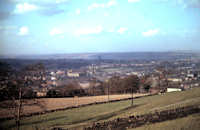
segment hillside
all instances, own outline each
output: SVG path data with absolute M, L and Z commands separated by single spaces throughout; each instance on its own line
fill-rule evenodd
M 110 121 L 119 118 L 124 118 L 135 115 L 133 116 L 144 114 L 152 113 L 165 110 L 169 110 L 181 107 L 192 106 L 199 106 L 200 104 L 200 88 L 195 88 L 187 91 L 167 93 L 162 95 L 149 96 L 147 97 L 138 98 L 134 100 L 134 106 L 130 108 L 131 102 L 130 100 L 129 100 L 110 103 L 94 105 L 78 108 L 71 109 L 67 110 L 50 113 L 43 115 L 36 116 L 24 118 L 22 122 L 22 129 L 35 129 L 36 127 L 41 129 L 46 128 L 44 129 L 49 129 L 53 127 L 68 128 L 80 128 L 80 129 L 86 126 L 93 124 L 93 122 L 99 122 Z M 15 127 L 13 119 L 9 121 L 5 121 L 0 125 L 4 128 L 13 128 Z
M 0 59 L 40 59 L 80 59 L 102 59 L 123 60 L 170 60 L 179 59 L 184 58 L 182 59 L 194 57 L 199 58 L 200 56 L 199 52 L 187 51 L 171 51 L 159 52 L 155 52 L 151 51 L 153 52 L 111 52 L 93 53 L 70 53 L 56 54 L 30 55 L 22 55 L 4 56 L 0 56 Z

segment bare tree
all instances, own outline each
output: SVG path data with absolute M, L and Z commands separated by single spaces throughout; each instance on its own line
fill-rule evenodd
M 133 107 L 133 95 L 135 91 L 136 93 L 139 88 L 139 84 L 140 80 L 139 80 L 138 76 L 134 75 L 129 75 L 131 76 L 126 77 L 123 81 L 125 85 L 125 87 L 127 87 L 130 91 L 131 89 L 131 97 L 132 101 L 131 99 L 131 104 Z
M 95 96 L 95 92 L 96 82 L 97 82 L 95 77 L 93 77 L 90 82 L 89 89 L 90 92 L 89 93 L 90 95 Z
M 29 87 L 30 81 L 32 81 L 31 75 L 30 71 L 35 73 L 39 78 L 41 84 L 42 78 L 44 75 L 44 69 L 40 69 L 40 65 L 36 64 L 37 65 L 32 65 L 32 69 L 28 69 L 26 68 L 21 71 L 18 72 L 14 71 L 10 74 L 6 80 L 8 83 L 3 86 L 5 87 L 1 87 L 0 91 L 2 96 L 4 100 L 0 105 L 0 107 L 3 107 L 7 109 L 14 116 L 11 116 L 15 119 L 16 125 L 18 130 L 20 129 L 21 119 L 23 115 L 24 115 L 23 110 L 25 104 L 29 103 L 29 105 L 36 105 L 42 108 L 43 109 L 45 109 L 45 106 L 42 101 L 41 101 L 34 99 L 35 96 L 33 90 L 32 92 L 32 88 Z M 25 98 L 31 98 L 31 101 L 27 99 Z
M 107 85 L 108 91 L 107 90 L 108 96 L 108 103 L 110 100 L 110 85 L 111 84 Z M 109 83 L 110 83 L 110 82 L 109 81 Z

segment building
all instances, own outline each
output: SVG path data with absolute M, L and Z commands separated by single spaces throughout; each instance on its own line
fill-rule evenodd
M 64 75 L 65 73 L 65 71 L 58 70 L 56 73 L 58 75 Z
M 182 82 L 182 79 L 178 78 L 168 78 L 168 81 L 177 82 Z
M 54 81 L 56 80 L 56 77 L 51 77 L 51 80 Z
M 36 92 L 37 97 L 45 97 L 47 94 L 47 92 Z
M 178 88 L 167 88 L 167 92 L 171 92 L 182 91 L 182 89 Z
M 90 87 L 90 83 L 88 82 L 83 82 L 79 83 L 80 85 L 83 89 L 88 88 Z
M 73 78 L 78 78 L 80 76 L 78 72 L 72 72 L 72 70 L 71 70 L 67 72 L 67 76 Z

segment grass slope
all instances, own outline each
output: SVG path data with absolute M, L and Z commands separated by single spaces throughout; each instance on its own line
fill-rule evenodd
M 199 130 L 200 128 L 200 113 L 192 115 L 191 115 L 187 117 L 182 118 L 174 120 L 167 121 L 159 123 L 152 124 L 143 126 L 141 127 L 130 129 L 127 130 Z
M 22 121 L 22 129 L 35 129 L 36 127 L 40 129 L 46 128 L 50 128 L 56 126 L 64 127 L 65 128 L 81 126 L 87 124 L 91 123 L 95 121 L 102 121 L 111 120 L 118 117 L 126 117 L 131 115 L 135 115 L 147 113 L 166 109 L 172 109 L 176 107 L 193 105 L 196 104 L 200 104 L 200 88 L 194 88 L 194 89 L 186 91 L 181 92 L 177 92 L 167 93 L 163 95 L 158 95 L 139 98 L 138 98 L 134 100 L 134 104 L 135 104 L 133 108 L 130 107 L 131 102 L 130 100 L 111 103 L 102 104 L 89 106 L 85 107 L 77 108 L 69 110 L 61 111 L 50 113 L 44 115 L 36 116 L 25 118 Z M 12 120 L 1 123 L 1 125 L 5 129 L 10 129 L 15 128 L 14 122 L 15 121 Z

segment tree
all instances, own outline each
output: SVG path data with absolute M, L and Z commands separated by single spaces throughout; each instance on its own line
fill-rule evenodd
M 132 96 L 132 106 L 133 104 L 133 93 L 138 91 L 139 87 L 139 82 L 140 82 L 139 78 L 135 75 L 131 75 L 129 76 L 128 76 L 124 78 L 122 78 L 118 76 L 114 76 L 108 80 L 107 84 L 108 88 L 107 87 L 108 93 L 107 91 L 108 95 L 109 98 L 109 94 L 112 93 L 120 93 L 124 92 L 129 93 L 131 92 Z
M 150 86 L 149 84 L 145 84 L 144 86 L 144 90 L 147 92 L 149 92 Z
M 132 94 L 131 100 L 132 98 L 131 102 L 132 107 L 133 105 L 133 94 L 135 91 L 136 93 L 139 88 L 139 84 L 140 80 L 139 80 L 138 76 L 134 75 L 129 75 L 131 76 L 126 77 L 123 82 L 125 86 L 123 87 L 129 88 L 127 89 L 131 90 L 131 96 Z
M 34 93 L 30 87 L 29 86 L 30 81 L 32 80 L 31 76 L 34 76 L 31 74 L 36 74 L 39 78 L 41 84 L 44 74 L 45 70 L 42 66 L 42 64 L 37 64 L 35 65 L 31 65 L 31 67 L 27 67 L 18 72 L 13 70 L 11 71 L 9 71 L 9 75 L 8 77 L 5 81 L 9 82 L 8 83 L 4 85 L 4 87 L 0 89 L 1 96 L 3 96 L 5 101 L 2 104 L 1 102 L 1 107 L 8 108 L 15 120 L 16 124 L 18 130 L 20 129 L 20 123 L 23 113 L 23 105 L 27 103 L 30 103 L 30 101 L 25 98 L 32 98 L 31 104 L 32 103 L 39 106 L 43 109 L 45 109 L 45 106 L 42 101 L 37 100 L 33 99 L 35 97 Z M 32 97 L 29 96 L 32 95 Z
M 60 96 L 58 92 L 55 91 L 57 90 L 51 89 L 49 91 L 48 89 L 47 96 L 47 97 L 51 98 L 55 97 L 59 97 Z
M 90 91 L 91 91 L 92 88 L 92 92 L 90 92 L 90 93 L 92 96 L 95 96 L 96 78 L 92 78 L 90 82 L 90 87 L 89 88 L 90 88 Z M 91 93 L 92 93 L 92 94 Z
M 86 95 L 85 91 L 84 91 L 78 83 L 79 82 L 73 81 L 70 82 L 70 83 L 60 86 L 57 87 L 57 88 L 53 90 L 49 90 L 48 95 L 55 94 L 58 96 L 64 97 L 68 97 L 81 96 Z
M 108 87 L 109 93 L 113 93 L 111 94 L 116 93 L 121 93 L 124 89 L 122 85 L 122 82 L 123 78 L 122 80 L 120 76 L 115 76 L 111 77 L 108 81 Z
M 150 75 L 146 75 L 140 78 L 140 83 L 142 87 L 139 89 L 143 89 L 141 91 L 149 92 L 150 89 L 152 85 L 152 81 Z
M 28 101 L 29 100 L 25 100 L 26 95 L 28 91 L 27 91 L 28 89 L 30 93 L 30 88 L 28 88 L 31 82 L 32 84 L 33 82 L 32 80 L 34 75 L 35 76 L 38 78 L 37 80 L 39 84 L 40 85 L 46 81 L 42 80 L 44 79 L 45 73 L 45 68 L 43 64 L 42 63 L 39 63 L 35 64 L 29 65 L 22 69 L 22 70 L 17 77 L 21 77 L 22 78 L 17 81 L 17 87 L 18 97 L 13 97 L 13 101 L 14 99 L 15 103 L 17 98 L 17 104 L 15 104 L 15 108 L 17 112 L 17 115 L 15 115 L 16 123 L 18 129 L 20 128 L 20 124 L 21 118 L 23 114 L 23 104 L 27 103 Z M 34 100 L 34 104 L 35 104 L 39 106 L 43 109 L 45 109 L 45 107 L 42 101 Z M 35 97 L 31 97 L 32 99 Z
M 108 96 L 108 103 L 110 100 L 110 81 L 108 85 L 107 84 L 108 90 L 107 92 Z

